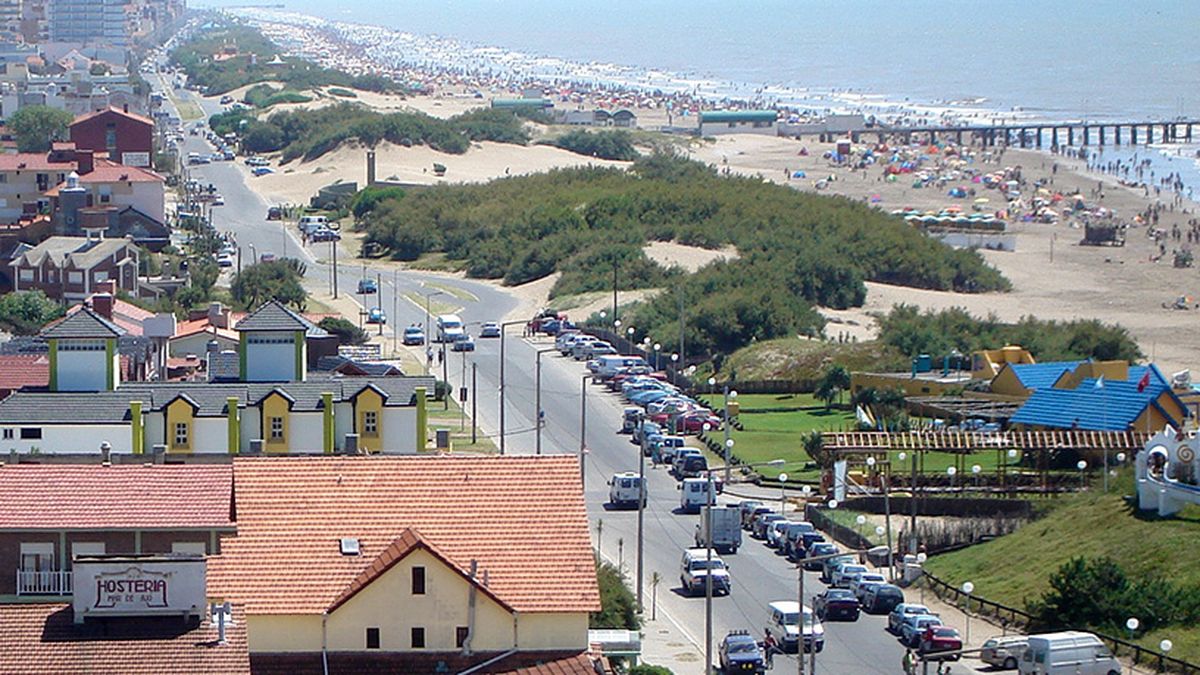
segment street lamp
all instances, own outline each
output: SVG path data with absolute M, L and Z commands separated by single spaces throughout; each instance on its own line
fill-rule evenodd
M 946 470 L 947 475 L 949 476 L 950 484 L 950 491 L 953 492 L 954 486 L 954 479 L 957 472 L 957 468 L 953 466 L 949 466 Z
M 1126 620 L 1125 626 L 1128 630 L 1129 636 L 1131 642 L 1134 638 L 1135 631 L 1139 628 L 1140 622 L 1138 618 L 1134 617 L 1131 617 Z
M 966 607 L 964 612 L 965 620 L 965 631 L 964 648 L 968 647 L 970 640 L 970 605 L 971 595 L 975 589 L 974 584 L 970 581 L 965 581 L 960 588 L 967 597 Z
M 662 344 L 656 342 L 653 346 L 654 351 L 655 371 L 660 370 L 660 355 Z
M 586 442 L 586 427 L 587 415 L 586 400 L 587 384 L 592 375 L 588 374 L 581 377 L 581 399 L 580 440 L 579 455 L 581 478 L 581 484 L 586 493 L 586 467 L 585 462 L 587 453 Z
M 535 371 L 535 441 L 536 452 L 537 456 L 542 454 L 541 450 L 542 430 L 544 414 L 541 404 L 541 354 L 557 351 L 555 348 L 536 350 L 535 359 L 536 366 Z
M 786 494 L 784 486 L 789 478 L 788 474 L 785 472 L 778 473 L 778 479 L 781 486 L 781 508 L 780 513 L 782 514 L 786 512 Z
M 430 299 L 435 296 L 446 294 L 442 291 L 438 290 L 422 294 L 425 300 L 425 335 L 427 344 L 431 341 L 430 324 Z M 429 352 L 427 349 L 427 355 Z
M 733 446 L 733 441 L 731 438 L 731 426 L 730 401 L 736 399 L 738 394 L 736 390 L 731 390 L 727 384 L 724 388 L 724 405 L 723 424 L 725 440 L 725 482 L 730 483 L 730 452 Z M 710 378 L 710 383 L 715 381 Z
M 864 514 L 859 514 L 855 519 L 857 527 L 857 532 L 860 538 L 862 537 L 862 527 L 866 522 L 866 518 Z
M 1085 478 L 1085 471 L 1087 467 L 1087 462 L 1084 460 L 1079 460 L 1076 465 L 1076 466 L 1080 473 L 1080 489 L 1082 490 L 1086 489 Z
M 505 339 L 507 327 L 514 325 L 522 325 L 528 322 L 518 320 L 500 323 L 500 352 L 499 375 L 499 420 L 500 454 L 505 454 L 506 445 L 505 384 L 506 361 L 505 356 Z
M 980 464 L 974 464 L 971 468 L 972 473 L 974 477 L 977 490 L 979 486 L 979 478 L 982 468 Z

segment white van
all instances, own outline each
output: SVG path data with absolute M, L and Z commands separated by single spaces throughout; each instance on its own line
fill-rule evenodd
M 698 513 L 702 507 L 710 501 L 715 504 L 717 492 L 715 482 L 711 491 L 707 489 L 709 482 L 707 478 L 686 478 L 677 486 L 681 490 L 680 507 L 684 512 L 693 513 Z
M 614 475 L 609 481 L 610 490 L 609 503 L 617 508 L 638 507 L 639 495 L 644 508 L 646 501 L 646 495 L 639 474 L 632 472 L 622 472 Z
M 599 364 L 595 373 L 597 377 L 602 380 L 606 380 L 611 378 L 624 368 L 646 366 L 646 361 L 640 356 L 618 355 L 602 355 L 598 357 Z
M 1103 642 L 1094 634 L 1077 631 L 1060 632 L 1028 636 L 1028 645 L 1022 656 L 1018 671 L 1022 675 L 1122 675 L 1122 666 Z
M 437 337 L 437 342 L 450 343 L 455 343 L 465 332 L 462 321 L 457 315 L 451 314 L 444 314 L 436 317 Z
M 713 594 L 729 594 L 731 590 L 731 579 L 728 568 L 720 557 L 704 548 L 685 549 L 681 563 L 681 588 L 689 595 L 707 594 L 708 576 L 711 572 L 712 578 Z
M 313 232 L 322 227 L 328 227 L 328 220 L 326 216 L 316 215 L 305 215 L 300 218 L 297 225 L 299 230 L 303 233 L 311 235 Z
M 798 628 L 800 621 L 800 604 L 795 601 L 777 601 L 769 604 L 766 631 L 774 638 L 780 649 L 786 652 L 797 652 L 800 648 L 800 632 Z M 808 652 L 814 649 L 818 652 L 822 651 L 824 643 L 824 630 L 821 622 L 817 620 L 810 607 L 803 606 L 803 651 Z

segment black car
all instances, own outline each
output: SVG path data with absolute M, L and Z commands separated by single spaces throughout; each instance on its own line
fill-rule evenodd
M 807 558 L 817 557 L 836 554 L 838 551 L 837 545 L 827 542 L 816 542 L 808 549 L 807 554 L 803 562 L 803 566 L 805 570 L 814 571 L 820 571 L 822 568 L 822 561 L 812 561 Z
M 755 639 L 746 631 L 733 631 L 723 638 L 719 646 L 719 664 L 722 673 L 752 673 L 756 675 L 761 675 L 766 672 L 766 668 L 763 653 Z
M 867 591 L 863 598 L 862 607 L 864 611 L 873 614 L 888 614 L 898 605 L 905 601 L 903 592 L 899 587 L 892 584 L 882 584 Z
M 842 619 L 849 621 L 857 621 L 860 613 L 859 603 L 853 592 L 845 589 L 835 589 L 831 588 L 816 596 L 813 602 L 813 610 L 820 620 Z

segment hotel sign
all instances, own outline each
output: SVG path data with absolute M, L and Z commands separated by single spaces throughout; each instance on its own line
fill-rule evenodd
M 205 559 L 201 556 L 101 556 L 76 558 L 73 563 L 73 605 L 76 623 L 90 617 L 159 615 L 164 614 L 201 614 L 206 606 L 205 589 Z
M 140 167 L 144 168 L 150 166 L 150 153 L 146 152 L 126 152 L 122 154 L 122 164 L 129 166 Z

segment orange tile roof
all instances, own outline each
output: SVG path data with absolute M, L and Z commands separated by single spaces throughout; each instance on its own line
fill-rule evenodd
M 228 465 L 140 465 L 132 464 L 105 466 L 99 464 L 73 465 L 0 464 L 0 530 L 27 529 L 234 528 L 230 516 L 232 493 L 232 468 Z
M 19 170 L 38 171 L 57 171 L 68 173 L 76 168 L 76 162 L 50 162 L 48 153 L 17 153 L 13 154 L 0 154 L 0 171 L 15 171 Z
M 163 617 L 122 619 L 107 622 L 103 629 L 88 625 L 74 626 L 72 605 L 62 603 L 0 604 L 0 625 L 5 647 L 0 652 L 0 672 L 32 675 L 74 673 L 88 673 L 92 675 L 157 675 L 165 672 L 238 674 L 251 672 L 244 618 L 240 608 L 234 607 L 233 621 L 227 624 L 225 644 L 218 643 L 218 628 L 205 616 L 198 627 L 180 631 L 180 620 L 168 621 Z
M 238 333 L 230 329 L 221 328 L 212 326 L 208 318 L 194 320 L 177 322 L 176 329 L 174 336 L 170 339 L 176 339 L 186 337 L 200 333 L 207 332 L 224 337 L 234 341 L 238 340 Z
M 326 673 L 352 673 L 356 675 L 435 675 L 469 671 L 489 675 L 595 675 L 600 671 L 589 654 L 583 652 L 557 651 L 522 651 L 513 653 L 477 652 L 468 657 L 456 652 L 330 652 L 327 656 L 327 669 L 320 652 L 296 653 L 258 653 L 251 656 L 252 668 L 255 675 L 322 675 Z
M 599 596 L 577 461 L 573 456 L 511 457 L 337 457 L 235 458 L 238 536 L 225 541 L 222 555 L 209 562 L 209 594 L 245 605 L 249 614 L 321 614 L 409 528 L 419 531 L 422 539 L 464 573 L 475 559 L 491 593 L 518 612 L 598 611 Z M 359 538 L 361 555 L 342 556 L 337 543 L 342 537 Z
M 14 390 L 26 386 L 46 386 L 49 381 L 49 362 L 46 354 L 16 354 L 14 355 L 0 355 L 0 390 Z
M 139 114 L 127 112 L 122 109 L 113 106 L 109 106 L 108 108 L 91 112 L 78 116 L 71 122 L 69 126 L 75 126 L 90 119 L 111 113 L 131 119 L 148 125 L 153 127 L 154 121 L 150 118 Z

